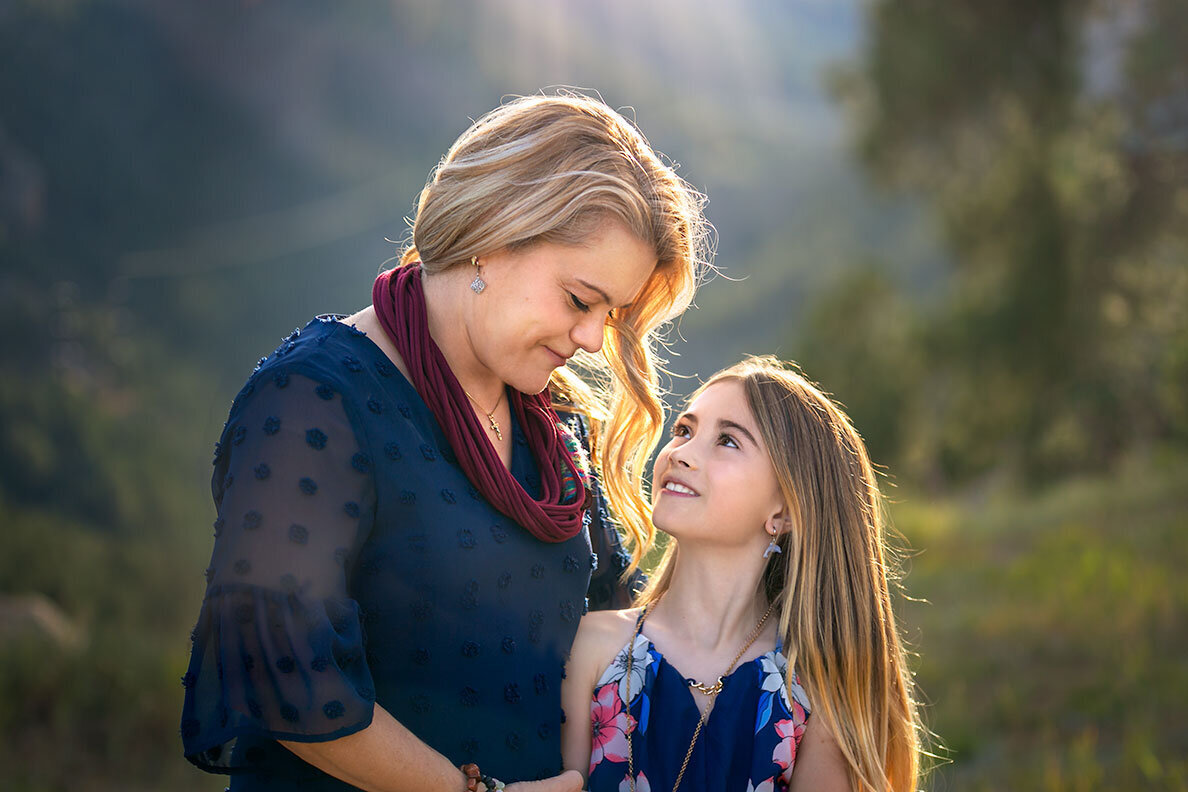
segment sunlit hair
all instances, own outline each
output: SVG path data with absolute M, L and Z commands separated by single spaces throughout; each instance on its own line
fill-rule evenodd
M 611 506 L 631 541 L 634 568 L 655 537 L 642 479 L 650 454 L 664 428 L 664 406 L 660 399 L 659 376 L 663 369 L 655 354 L 661 326 L 687 309 L 711 256 L 708 228 L 701 209 L 705 200 L 653 151 L 641 133 L 618 113 L 599 100 L 573 93 L 516 98 L 481 117 L 457 140 L 433 172 L 419 199 L 411 243 L 402 254 L 402 264 L 422 260 L 426 273 L 437 273 L 502 249 L 519 250 L 540 242 L 574 245 L 585 241 L 608 221 L 617 221 L 656 251 L 658 267 L 629 307 L 616 310 L 604 329 L 604 344 L 598 355 L 579 354 L 575 359 L 586 379 L 568 367 L 557 368 L 550 381 L 553 399 L 591 415 L 601 483 Z
M 717 383 L 733 380 L 742 384 L 749 408 L 759 428 L 794 526 L 778 538 L 783 553 L 770 555 L 761 583 L 768 600 L 779 603 L 779 631 L 789 660 L 788 683 L 795 668 L 808 695 L 812 715 L 832 733 L 849 767 L 851 787 L 869 792 L 911 792 L 918 782 L 921 733 L 911 677 L 894 616 L 889 588 L 891 552 L 886 543 L 884 502 L 863 441 L 842 410 L 794 368 L 772 357 L 751 357 L 712 376 L 690 400 Z M 669 586 L 680 550 L 673 538 L 639 604 L 655 601 Z

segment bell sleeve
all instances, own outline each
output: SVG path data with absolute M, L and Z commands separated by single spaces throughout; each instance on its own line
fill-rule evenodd
M 196 765 L 211 772 L 233 772 L 250 767 L 262 739 L 312 742 L 332 740 L 361 730 L 371 723 L 375 694 L 367 660 L 359 607 L 347 591 L 352 564 L 371 529 L 376 498 L 369 457 L 351 419 L 352 405 L 334 385 L 295 373 L 261 371 L 236 401 L 217 448 L 212 488 L 218 512 L 207 589 L 194 633 L 191 660 L 183 681 L 185 692 L 181 728 L 185 754 Z

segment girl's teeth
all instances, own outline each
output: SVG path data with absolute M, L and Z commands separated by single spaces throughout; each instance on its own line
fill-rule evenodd
M 691 489 L 682 485 L 672 482 L 670 482 L 665 485 L 665 489 L 678 493 L 695 495 L 696 493 Z

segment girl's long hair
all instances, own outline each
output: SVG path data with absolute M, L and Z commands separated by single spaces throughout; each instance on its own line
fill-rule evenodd
M 556 369 L 549 385 L 558 404 L 591 416 L 594 453 L 604 491 L 632 546 L 632 571 L 655 538 L 642 474 L 663 430 L 665 416 L 659 381 L 663 368 L 656 354 L 663 326 L 686 309 L 713 256 L 710 228 L 703 215 L 704 198 L 662 161 L 634 126 L 600 100 L 567 91 L 558 95 L 521 97 L 486 113 L 461 135 L 432 173 L 419 199 L 411 240 L 400 257 L 403 265 L 420 260 L 427 273 L 437 273 L 501 249 L 522 249 L 540 242 L 578 245 L 611 219 L 619 222 L 654 249 L 659 263 L 637 298 L 626 308 L 617 310 L 605 327 L 603 348 L 597 356 L 580 352 L 574 359 L 583 376 L 567 367 Z
M 771 555 L 761 582 L 768 600 L 779 603 L 779 629 L 788 658 L 788 685 L 795 670 L 810 699 L 811 715 L 832 733 L 848 765 L 852 787 L 869 792 L 912 792 L 918 781 L 921 731 L 913 684 L 892 607 L 888 581 L 895 578 L 885 534 L 887 522 L 884 503 L 865 445 L 843 411 L 791 366 L 771 357 L 751 357 L 712 376 L 691 398 L 718 382 L 740 381 L 767 448 L 794 526 L 778 538 L 783 553 Z M 673 539 L 637 605 L 654 601 L 668 588 L 677 556 L 677 542 Z

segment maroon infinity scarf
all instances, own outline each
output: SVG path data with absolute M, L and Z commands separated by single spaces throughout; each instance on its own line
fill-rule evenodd
M 498 511 L 505 514 L 543 542 L 562 542 L 575 536 L 582 528 L 582 517 L 586 496 L 583 479 L 561 437 L 556 417 L 546 393 L 526 395 L 511 387 L 509 400 L 541 471 L 541 500 L 532 499 L 501 461 L 474 412 L 465 393 L 429 332 L 419 261 L 380 273 L 373 287 L 373 305 L 382 326 L 402 356 L 414 386 L 437 419 L 468 478 Z M 563 499 L 564 485 L 571 477 L 578 482 L 576 497 Z

